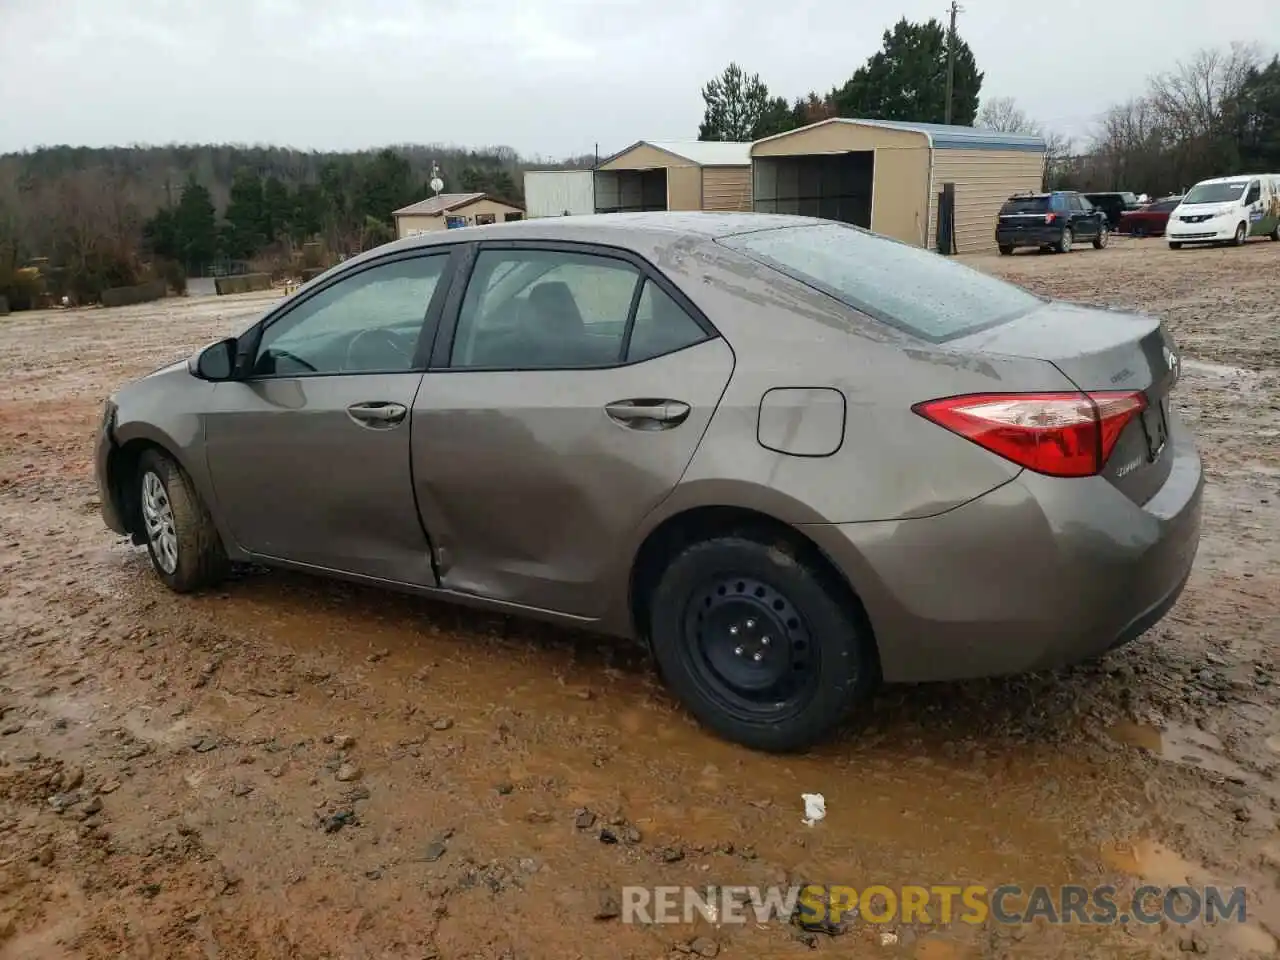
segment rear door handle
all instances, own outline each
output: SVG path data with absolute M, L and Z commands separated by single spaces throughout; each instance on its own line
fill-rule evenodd
M 404 420 L 408 412 L 406 405 L 385 401 L 356 403 L 346 408 L 350 418 L 361 426 L 372 428 L 387 428 L 396 426 Z
M 692 409 L 687 403 L 671 400 L 624 400 L 607 404 L 605 409 L 610 418 L 622 425 L 635 428 L 671 427 L 681 424 L 689 415 Z

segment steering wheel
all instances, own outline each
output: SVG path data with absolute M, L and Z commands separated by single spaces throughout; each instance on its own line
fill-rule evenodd
M 286 360 L 299 366 L 308 372 L 317 372 L 317 368 L 309 362 L 288 351 L 277 348 L 269 348 L 261 357 L 270 357 L 273 370 L 278 364 L 281 359 Z
M 393 367 L 398 364 L 377 362 L 370 367 L 357 365 L 353 361 L 357 345 L 381 339 L 379 346 L 387 349 L 404 363 L 406 367 L 412 365 L 412 350 L 407 348 L 403 337 L 384 328 L 374 328 L 361 331 L 352 336 L 348 342 L 343 365 L 343 370 L 380 369 Z

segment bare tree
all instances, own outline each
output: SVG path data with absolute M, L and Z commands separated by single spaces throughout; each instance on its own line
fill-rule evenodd
M 1263 61 L 1261 48 L 1255 44 L 1234 43 L 1226 50 L 1206 49 L 1199 51 L 1191 60 L 1179 62 L 1172 71 L 1154 77 L 1150 80 L 1148 99 L 1172 138 L 1179 140 L 1216 133 L 1221 128 L 1224 107 L 1239 91 L 1250 71 Z
M 1055 132 L 1044 133 L 1046 143 L 1044 177 L 1044 188 L 1049 189 L 1059 189 L 1067 187 L 1072 167 L 1072 158 L 1073 144 L 1070 138 Z
M 1012 97 L 994 97 L 983 102 L 976 118 L 975 126 L 1000 132 L 1013 134 L 1042 135 L 1042 128 L 1023 111 Z

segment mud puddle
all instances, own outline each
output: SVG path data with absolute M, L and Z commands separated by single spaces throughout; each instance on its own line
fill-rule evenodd
M 1258 876 L 1224 876 L 1185 858 L 1162 843 L 1145 838 L 1132 845 L 1113 848 L 1106 855 L 1107 862 L 1117 869 L 1160 889 L 1149 897 L 1142 909 L 1151 911 L 1163 897 L 1171 899 L 1172 915 L 1189 917 L 1201 913 L 1179 927 L 1179 943 L 1188 952 L 1206 952 L 1210 941 L 1215 941 L 1236 956 L 1275 956 L 1280 932 L 1280 894 L 1258 883 Z M 1216 890 L 1220 905 L 1213 916 L 1208 904 L 1211 889 Z M 1243 919 L 1235 905 L 1242 902 Z M 1241 899 L 1232 900 L 1238 890 Z

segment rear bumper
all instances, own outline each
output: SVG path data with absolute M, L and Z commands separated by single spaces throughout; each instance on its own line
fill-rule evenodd
M 1050 245 L 1058 243 L 1062 235 L 1061 228 L 1046 227 L 1044 228 L 1026 228 L 1019 230 L 1012 230 L 998 229 L 996 234 L 997 244 L 1001 246 L 1039 246 Z
M 1175 603 L 1189 576 L 1199 543 L 1203 474 L 1193 439 L 1180 424 L 1171 423 L 1170 450 L 1175 459 L 1163 488 L 1146 504 L 1138 507 L 1104 479 L 1061 480 L 1024 472 L 1012 481 L 967 504 L 934 518 L 884 523 L 805 526 L 805 530 L 844 571 L 861 596 L 876 635 L 884 678 L 889 681 L 957 680 L 1054 668 L 1093 657 L 1139 636 L 1161 619 Z

